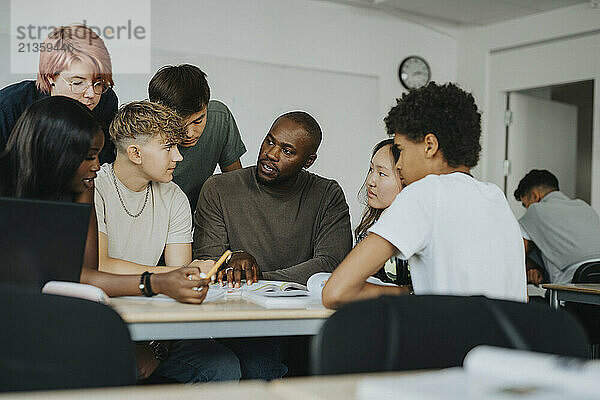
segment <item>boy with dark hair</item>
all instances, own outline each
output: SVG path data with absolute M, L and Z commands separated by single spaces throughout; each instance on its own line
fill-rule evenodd
M 533 203 L 539 202 L 545 195 L 553 191 L 559 191 L 559 183 L 557 178 L 550 171 L 533 169 L 524 176 L 519 183 L 517 188 L 514 193 L 514 196 L 517 201 L 521 202 L 526 209 Z
M 393 151 L 398 160 L 398 168 L 405 188 L 399 193 L 394 202 L 369 231 L 369 235 L 353 249 L 334 272 L 323 290 L 323 304 L 329 307 L 337 307 L 346 302 L 388 294 L 428 294 L 483 295 L 494 298 L 526 301 L 525 256 L 518 225 L 501 190 L 495 185 L 478 181 L 471 176 L 470 169 L 476 165 L 480 151 L 480 115 L 472 96 L 453 84 L 438 85 L 433 82 L 423 88 L 404 94 L 385 119 L 388 134 L 394 135 Z M 395 255 L 410 262 L 413 286 L 385 287 L 365 283 L 367 278 L 378 270 L 385 261 Z
M 240 158 L 246 151 L 233 116 L 225 104 L 215 100 L 210 100 L 210 90 L 205 73 L 195 66 L 187 64 L 177 66 L 163 66 L 154 76 L 149 83 L 148 92 L 151 101 L 161 103 L 176 111 L 186 124 L 186 136 L 179 146 L 183 159 L 178 165 L 173 174 L 173 181 L 179 185 L 188 198 L 191 208 L 195 208 L 200 190 L 206 180 L 214 173 L 217 163 L 223 173 L 241 168 Z
M 527 278 L 529 283 L 540 284 L 544 279 L 541 269 L 545 269 L 551 283 L 570 283 L 579 264 L 584 261 L 592 259 L 600 259 L 600 220 L 595 210 L 583 201 L 578 199 L 572 200 L 560 191 L 558 180 L 550 171 L 533 169 L 519 183 L 514 193 L 515 199 L 523 204 L 527 211 L 519 221 L 528 258 Z

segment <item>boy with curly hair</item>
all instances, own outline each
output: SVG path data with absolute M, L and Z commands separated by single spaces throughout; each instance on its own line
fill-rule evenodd
M 404 94 L 385 119 L 388 134 L 394 135 L 393 151 L 398 160 L 397 165 L 405 188 L 373 227 L 369 230 L 370 234 L 352 250 L 332 275 L 323 291 L 323 304 L 332 308 L 353 300 L 376 297 L 383 294 L 405 294 L 413 292 L 418 294 L 479 295 L 508 300 L 526 301 L 525 253 L 519 227 L 503 193 L 496 185 L 478 181 L 469 172 L 478 162 L 480 150 L 480 115 L 472 95 L 452 84 L 439 85 L 433 82 L 417 90 Z M 365 283 L 366 278 L 375 272 L 388 259 L 394 255 L 407 260 L 411 266 L 412 286 L 382 287 Z

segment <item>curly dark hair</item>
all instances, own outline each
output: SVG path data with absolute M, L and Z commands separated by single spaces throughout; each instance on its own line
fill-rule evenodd
M 473 96 L 452 83 L 439 85 L 431 81 L 428 85 L 407 93 L 397 100 L 397 105 L 393 107 L 384 119 L 388 134 L 393 135 L 398 133 L 403 135 L 413 142 L 421 142 L 427 134 L 431 133 L 435 135 L 439 143 L 439 147 L 446 161 L 450 167 L 465 166 L 471 168 L 477 165 L 481 149 L 480 141 L 481 131 L 481 115 L 477 108 Z
M 517 188 L 514 193 L 514 196 L 517 201 L 521 201 L 521 198 L 529 194 L 530 191 L 535 188 L 543 188 L 553 190 L 559 190 L 559 184 L 558 180 L 554 174 L 547 170 L 531 169 L 520 181 Z

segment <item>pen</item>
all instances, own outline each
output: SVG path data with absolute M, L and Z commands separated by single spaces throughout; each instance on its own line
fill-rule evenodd
M 230 258 L 233 253 L 229 250 L 226 250 L 216 262 L 209 272 L 205 276 L 209 279 L 211 279 L 214 274 L 216 274 L 220 266 Z

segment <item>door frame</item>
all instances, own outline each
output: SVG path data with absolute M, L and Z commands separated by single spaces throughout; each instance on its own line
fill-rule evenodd
M 504 184 L 504 160 L 506 144 L 505 115 L 507 96 L 509 92 L 577 82 L 587 80 L 594 80 L 594 109 L 592 139 L 591 184 L 591 204 L 600 214 L 600 116 L 598 111 L 600 104 L 600 56 L 600 34 L 568 39 L 524 47 L 493 52 L 488 56 L 489 66 L 488 131 L 483 140 L 485 171 L 485 179 L 496 184 L 502 188 Z

